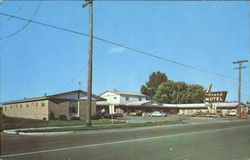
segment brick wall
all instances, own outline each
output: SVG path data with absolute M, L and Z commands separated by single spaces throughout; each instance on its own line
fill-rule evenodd
M 49 100 L 49 114 L 51 114 L 53 112 L 55 116 L 55 118 L 57 118 L 58 119 L 60 115 L 64 115 L 67 116 L 67 119 L 70 119 L 69 114 L 69 103 L 71 102 L 61 99 L 51 99 L 53 100 Z
M 6 104 L 3 105 L 3 114 L 9 117 L 15 117 L 33 119 L 37 119 L 41 120 L 44 119 L 48 120 L 48 100 L 42 100 L 42 101 L 24 102 L 22 103 Z
M 7 104 L 3 105 L 3 114 L 10 117 L 17 117 L 22 118 L 37 119 L 41 120 L 45 119 L 48 120 L 49 118 L 50 113 L 53 112 L 55 116 L 55 118 L 59 118 L 60 115 L 64 115 L 67 116 L 67 119 L 70 119 L 69 110 L 69 106 L 70 102 L 68 100 L 62 99 L 49 99 L 51 100 L 47 100 L 28 102 L 21 103 Z M 79 110 L 80 112 L 80 119 L 85 119 L 85 117 L 87 101 L 81 101 Z M 94 100 L 92 103 L 92 110 L 91 114 L 92 116 L 96 114 L 96 103 Z

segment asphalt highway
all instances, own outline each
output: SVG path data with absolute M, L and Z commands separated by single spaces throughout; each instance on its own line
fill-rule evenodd
M 249 119 L 244 121 L 236 121 L 219 123 L 199 124 L 188 124 L 154 127 L 144 128 L 122 129 L 99 131 L 80 131 L 72 134 L 60 135 L 34 136 L 13 135 L 5 134 L 1 134 L 1 159 L 20 160 L 112 160 L 116 159 L 123 160 L 137 159 L 140 160 L 170 160 L 174 159 L 179 160 L 250 160 L 250 123 Z

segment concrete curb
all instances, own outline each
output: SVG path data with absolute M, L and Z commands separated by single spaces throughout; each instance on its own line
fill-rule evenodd
M 3 132 L 9 134 L 24 135 L 54 135 L 65 134 L 74 133 L 74 131 L 66 131 L 50 132 L 21 132 L 27 130 L 31 130 L 46 129 L 44 128 L 27 128 L 25 129 L 15 129 L 7 130 L 3 130 Z
M 74 131 L 63 131 L 61 132 L 34 132 L 36 133 L 28 132 L 20 132 L 16 134 L 20 135 L 54 135 L 69 134 L 74 133 Z

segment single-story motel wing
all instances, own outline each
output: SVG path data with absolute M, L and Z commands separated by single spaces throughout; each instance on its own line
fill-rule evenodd
M 238 103 L 228 103 L 224 102 L 216 103 L 211 103 L 209 107 L 208 108 L 208 104 L 204 103 L 184 104 L 162 104 L 152 100 L 147 100 L 147 99 L 146 95 L 141 94 L 137 93 L 127 92 L 120 92 L 116 90 L 110 90 L 112 91 L 107 91 L 99 95 L 101 97 L 107 99 L 104 101 L 100 101 L 96 102 L 97 107 L 97 111 L 103 109 L 107 110 L 111 113 L 119 113 L 128 114 L 139 111 L 148 113 L 151 112 L 156 111 L 160 111 L 172 114 L 191 115 L 198 113 L 205 113 L 203 114 L 210 113 L 221 113 L 222 115 L 226 115 L 229 111 L 233 110 L 236 111 L 236 106 L 237 108 Z
M 104 109 L 107 112 L 112 114 L 117 113 L 128 114 L 139 111 L 143 113 L 147 113 L 155 111 L 160 111 L 172 114 L 188 115 L 192 115 L 198 113 L 220 113 L 225 116 L 229 111 L 236 110 L 238 103 L 221 103 L 211 103 L 208 108 L 208 104 L 203 103 L 185 104 L 162 104 L 152 100 L 147 100 L 146 95 L 141 94 L 137 93 L 127 92 L 120 92 L 116 90 L 108 91 L 103 93 L 98 96 L 93 94 L 92 97 L 92 103 L 91 114 L 92 116 Z M 49 120 L 52 113 L 54 114 L 55 118 L 59 118 L 60 115 L 63 115 L 70 119 L 73 117 L 78 117 L 81 119 L 85 119 L 86 108 L 87 102 L 87 92 L 80 90 L 73 91 L 50 95 L 45 95 L 40 97 L 30 98 L 25 98 L 21 100 L 10 101 L 2 103 L 3 107 L 3 114 L 10 117 L 15 117 L 35 119 L 45 120 Z
M 104 103 L 100 101 L 101 102 L 97 102 L 97 108 L 99 109 L 103 108 L 109 111 L 112 110 L 111 113 L 119 113 L 128 114 L 139 111 L 143 112 L 148 113 L 155 111 L 159 111 L 171 114 L 188 115 L 192 115 L 200 113 L 207 114 L 212 113 L 221 113 L 222 115 L 226 115 L 231 111 L 236 111 L 236 106 L 237 108 L 238 103 L 211 103 L 212 107 L 208 107 L 205 103 L 183 104 L 160 104 L 154 101 L 147 101 L 139 103 L 129 103 L 125 105 L 113 105 L 109 104 L 106 102 Z M 114 106 L 113 108 L 109 106 Z
M 21 100 L 18 100 L 6 102 L 2 103 L 3 107 L 3 114 L 10 117 L 28 118 L 31 119 L 49 120 L 51 114 L 53 114 L 55 118 L 59 118 L 60 114 L 66 116 L 68 120 L 72 117 L 78 117 L 81 119 L 85 119 L 85 111 L 87 103 L 87 92 L 80 90 L 76 90 L 74 91 L 73 91 L 62 93 L 51 95 L 45 95 L 40 97 L 30 98 L 25 98 Z M 93 100 L 92 104 L 91 115 L 95 115 L 96 113 L 96 101 L 105 100 L 105 99 L 95 95 L 92 95 L 92 100 Z

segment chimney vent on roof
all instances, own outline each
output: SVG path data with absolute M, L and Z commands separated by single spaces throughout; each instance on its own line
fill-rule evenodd
M 23 98 L 26 99 L 26 97 Z
M 44 96 L 47 96 L 46 92 L 45 94 L 44 92 Z

